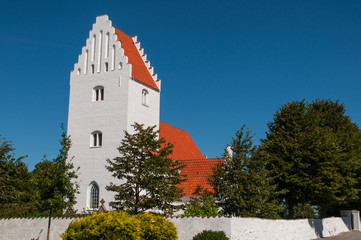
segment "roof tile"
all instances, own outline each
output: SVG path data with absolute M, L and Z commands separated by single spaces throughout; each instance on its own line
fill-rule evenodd
M 174 144 L 173 153 L 170 157 L 175 160 L 179 160 L 180 159 L 184 160 L 191 159 L 203 159 L 205 158 L 196 145 L 190 136 L 187 131 L 182 130 L 164 122 L 160 121 L 159 127 L 160 129 L 159 136 L 169 142 Z
M 185 196 L 192 196 L 198 185 L 208 190 L 213 192 L 213 188 L 209 185 L 208 180 L 209 176 L 212 174 L 212 170 L 216 164 L 223 161 L 222 159 L 218 158 L 206 159 L 200 151 L 188 133 L 188 132 L 175 127 L 164 122 L 160 121 L 159 128 L 160 126 L 160 131 L 159 136 L 167 141 L 167 142 L 174 143 L 173 153 L 170 157 L 174 160 L 180 160 L 187 166 L 183 168 L 181 174 L 187 175 L 187 181 L 181 183 L 178 187 L 184 188 Z
M 132 38 L 117 28 L 113 26 L 115 28 L 115 32 L 118 38 L 118 39 L 121 43 L 121 45 L 124 50 L 124 54 L 128 57 L 128 61 L 132 64 L 132 78 L 133 78 L 157 90 L 159 90 L 159 89 L 143 60 Z
M 181 174 L 183 175 L 187 175 L 187 181 L 181 183 L 178 187 L 184 188 L 184 192 L 185 196 L 192 196 L 198 185 L 214 193 L 212 186 L 208 182 L 209 177 L 212 175 L 212 171 L 215 165 L 223 161 L 222 159 L 218 158 L 211 158 L 209 159 L 203 159 L 185 160 L 181 160 L 187 167 L 183 168 Z

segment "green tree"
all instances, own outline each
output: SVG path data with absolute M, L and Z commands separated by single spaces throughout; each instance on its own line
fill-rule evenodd
M 61 125 L 62 131 L 60 143 L 61 145 L 58 156 L 54 159 L 52 161 L 45 158 L 42 162 L 38 163 L 33 171 L 33 176 L 32 183 L 34 184 L 36 191 L 37 212 L 42 215 L 46 214 L 50 216 L 53 215 L 60 215 L 64 213 L 64 211 L 72 206 L 76 203 L 75 195 L 78 191 L 78 185 L 76 181 L 78 169 L 74 169 L 72 159 L 68 159 L 68 152 L 71 146 L 71 142 L 70 137 L 67 136 L 63 125 Z
M 285 193 L 280 197 L 285 201 L 289 218 L 293 218 L 295 206 L 309 204 L 320 207 L 320 217 L 325 217 L 330 209 L 340 205 L 345 205 L 358 199 L 359 188 L 357 178 L 360 167 L 359 159 L 361 147 L 361 137 L 359 128 L 349 117 L 345 115 L 345 108 L 343 104 L 329 100 L 316 99 L 311 104 L 304 101 L 293 101 L 282 106 L 274 115 L 273 121 L 268 124 L 269 130 L 266 134 L 266 139 L 262 139 L 262 146 L 270 159 L 268 167 L 275 179 L 279 189 Z
M 190 202 L 186 205 L 183 216 L 207 216 L 209 217 L 213 216 L 217 216 L 219 208 L 215 203 L 212 192 L 204 188 L 199 185 L 198 185 L 193 194 L 195 196 L 191 198 Z
M 269 132 L 267 132 L 267 138 L 263 142 L 262 147 L 268 154 L 268 167 L 273 175 L 278 186 L 278 190 L 283 191 L 281 198 L 284 199 L 289 219 L 293 218 L 294 208 L 298 203 L 306 203 L 307 199 L 305 193 L 311 180 L 306 170 L 310 165 L 309 161 L 304 161 L 304 156 L 309 146 L 308 135 L 311 132 L 304 128 L 312 128 L 313 122 L 313 118 L 307 118 L 306 113 L 308 110 L 307 104 L 303 101 L 295 101 L 285 105 L 275 113 L 273 122 L 268 123 Z
M 24 217 L 30 214 L 34 211 L 34 200 L 33 195 L 34 193 L 30 184 L 31 174 L 30 174 L 26 165 L 22 160 L 26 157 L 24 156 L 17 158 L 13 152 L 15 150 L 10 142 L 0 136 L 0 210 L 0 217 Z
M 183 194 L 183 189 L 176 186 L 185 180 L 185 176 L 180 174 L 180 170 L 185 166 L 178 160 L 173 161 L 169 156 L 172 152 L 173 144 L 167 142 L 162 138 L 158 138 L 159 131 L 155 131 L 155 126 L 145 128 L 143 124 L 134 123 L 134 134 L 125 131 L 125 136 L 118 149 L 120 156 L 113 159 L 114 160 L 106 159 L 109 164 L 106 168 L 111 172 L 113 177 L 119 179 L 123 182 L 118 185 L 111 183 L 105 188 L 109 191 L 116 192 L 115 200 L 109 204 L 118 209 L 130 210 L 134 213 L 142 212 L 148 209 L 157 208 L 167 213 L 171 213 L 177 207 L 173 205 L 173 202 L 179 200 Z
M 274 195 L 278 193 L 274 191 L 276 187 L 273 183 L 266 168 L 267 159 L 263 158 L 262 151 L 253 146 L 253 142 L 250 130 L 245 131 L 245 126 L 241 126 L 243 127 L 237 131 L 236 135 L 232 140 L 231 146 L 232 154 L 226 149 L 223 156 L 224 162 L 217 165 L 213 171 L 213 175 L 210 180 L 215 192 L 215 197 L 216 201 L 226 214 L 237 216 L 250 217 L 269 217 L 273 218 L 278 216 L 279 206 Z

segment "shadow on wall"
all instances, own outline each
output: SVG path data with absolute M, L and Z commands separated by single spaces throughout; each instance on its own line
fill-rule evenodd
M 321 219 L 317 219 L 312 218 L 308 219 L 308 222 L 310 226 L 314 229 L 316 236 L 320 238 L 324 237 L 323 234 L 323 220 Z
M 351 218 L 351 211 L 341 211 L 341 217 L 343 221 L 350 231 L 353 230 Z

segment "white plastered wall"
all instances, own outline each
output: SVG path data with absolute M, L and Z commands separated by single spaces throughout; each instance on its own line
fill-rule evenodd
M 112 159 L 120 154 L 117 150 L 125 130 L 130 130 L 130 125 L 136 121 L 148 125 L 154 125 L 159 123 L 159 92 L 149 88 L 151 106 L 145 107 L 136 99 L 141 97 L 141 89 L 146 87 L 131 78 L 132 65 L 128 63 L 128 58 L 124 55 L 124 51 L 121 47 L 121 42 L 117 40 L 114 27 L 106 14 L 97 18 L 84 47 L 74 68 L 70 75 L 70 92 L 68 122 L 68 133 L 71 137 L 72 145 L 68 155 L 73 158 L 74 167 L 80 167 L 78 180 L 80 193 L 76 197 L 78 203 L 74 206 L 79 212 L 89 209 L 88 185 L 94 180 L 99 186 L 99 200 L 104 199 L 109 210 L 109 202 L 114 200 L 114 193 L 106 191 L 105 188 L 110 182 L 119 183 L 106 169 L 106 159 Z M 102 147 L 91 147 L 91 133 L 97 130 L 102 132 Z M 104 101 L 93 101 L 93 88 L 97 86 L 104 86 Z M 105 63 L 108 63 L 108 72 L 105 68 Z M 92 65 L 94 65 L 94 73 L 92 73 Z M 119 69 L 120 62 L 122 67 Z

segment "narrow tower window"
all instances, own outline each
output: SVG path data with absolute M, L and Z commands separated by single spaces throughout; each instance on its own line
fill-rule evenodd
M 85 51 L 84 62 L 84 74 L 87 74 L 88 62 L 88 50 Z
M 91 67 L 91 72 L 93 75 L 95 71 L 94 67 L 95 69 L 94 64 L 92 64 Z
M 115 45 L 113 45 L 112 48 L 112 65 L 111 70 L 114 70 L 115 66 Z
M 90 187 L 89 196 L 89 207 L 92 209 L 97 209 L 99 206 L 99 187 L 97 183 L 96 182 L 92 182 L 89 187 Z
M 97 55 L 98 61 L 97 72 L 100 72 L 101 70 L 101 64 L 102 52 L 102 48 L 103 32 L 101 31 L 99 32 L 98 49 L 98 57 Z
M 105 58 L 108 58 L 109 54 L 109 33 L 110 32 L 106 33 L 105 40 Z
M 93 35 L 92 47 L 91 60 L 94 61 L 95 57 L 96 42 L 96 35 Z
M 149 94 L 147 90 L 145 89 L 143 89 L 142 92 L 142 103 L 144 106 L 148 106 L 149 104 L 148 100 L 149 96 L 148 96 Z
M 109 67 L 108 62 L 105 62 L 105 72 L 108 72 L 109 71 Z
M 103 101 L 104 99 L 104 87 L 102 86 L 97 86 L 93 88 L 93 101 Z
M 91 147 L 101 147 L 102 145 L 102 132 L 98 131 L 94 131 L 93 133 L 92 131 L 91 138 Z

